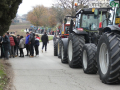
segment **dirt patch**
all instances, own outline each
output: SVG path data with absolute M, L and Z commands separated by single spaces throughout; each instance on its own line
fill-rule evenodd
M 21 31 L 27 29 L 25 28 L 30 28 L 31 25 L 11 25 L 9 29 L 9 32 L 16 32 L 16 36 L 17 34 L 22 35 L 25 37 L 26 35 L 26 33 Z
M 10 65 L 9 61 L 5 60 L 7 61 L 3 60 L 0 60 L 1 65 L 3 65 L 3 69 L 5 73 L 5 74 L 4 78 L 3 78 L 6 82 L 5 86 L 3 90 L 12 90 L 13 84 L 13 76 L 14 76 L 11 64 Z

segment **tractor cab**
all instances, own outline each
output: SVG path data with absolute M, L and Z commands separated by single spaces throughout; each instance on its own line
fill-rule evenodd
M 110 15 L 109 14 L 109 10 L 110 12 L 111 8 L 96 8 L 98 9 L 92 8 L 83 8 L 85 9 L 80 9 L 76 14 L 75 29 L 74 27 L 73 32 L 78 33 L 76 34 L 81 34 L 85 36 L 86 43 L 91 43 L 89 42 L 94 43 L 98 44 L 97 43 L 97 41 L 99 37 L 98 38 L 99 34 L 99 30 L 100 28 L 104 28 L 104 27 L 108 26 L 109 22 L 109 19 L 108 19 Z M 104 24 L 102 23 L 104 20 Z
M 108 24 L 109 23 L 108 20 L 104 20 L 108 18 L 109 18 L 109 14 L 108 11 L 112 8 L 96 8 L 98 9 L 92 8 L 88 8 L 90 9 L 82 9 L 77 12 L 76 17 L 76 24 L 75 25 L 77 30 L 89 31 L 94 32 L 98 31 L 98 29 L 102 27 L 106 27 Z M 101 23 L 99 22 L 102 22 L 103 20 L 104 22 L 103 26 L 99 24 Z

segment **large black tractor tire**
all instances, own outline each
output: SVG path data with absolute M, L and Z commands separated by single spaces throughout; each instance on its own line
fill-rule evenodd
M 118 35 L 114 33 L 106 33 L 102 35 L 99 41 L 97 51 L 97 60 L 98 70 L 100 77 L 101 81 L 106 84 L 110 84 L 117 83 L 120 81 L 119 76 L 120 78 L 120 35 Z
M 57 52 L 58 58 L 61 58 L 61 44 L 62 42 L 60 38 L 58 40 L 57 48 Z
M 68 40 L 67 42 L 65 41 L 63 42 L 62 40 L 61 47 L 61 62 L 64 63 L 68 63 L 68 53 L 67 55 L 68 51 L 67 53 Z
M 68 61 L 69 65 L 71 68 L 75 68 L 82 67 L 82 49 L 85 43 L 85 40 L 83 35 L 77 35 L 73 33 L 71 33 L 70 35 L 69 33 L 68 44 Z
M 91 44 L 85 44 L 82 50 L 82 61 L 83 69 L 84 73 L 89 74 L 96 74 L 98 70 L 97 67 L 96 56 L 97 48 L 95 44 L 89 43 Z
M 57 56 L 57 45 L 58 41 L 54 41 L 54 56 Z

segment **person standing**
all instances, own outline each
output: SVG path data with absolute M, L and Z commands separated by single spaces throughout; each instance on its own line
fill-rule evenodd
M 16 34 L 11 34 L 13 38 L 15 43 L 14 50 L 15 57 L 17 57 L 17 46 L 19 45 L 17 41 L 17 39 L 15 35 Z
M 9 58 L 8 54 L 9 50 L 9 47 L 10 41 L 8 36 L 4 34 L 3 37 L 3 41 L 1 43 L 3 44 L 3 48 L 5 56 L 4 60 L 8 60 Z
M 18 57 L 19 55 L 18 56 L 19 47 L 20 39 L 20 35 L 17 35 L 17 39 L 16 37 L 17 42 L 16 51 Z
M 14 52 L 15 42 L 13 36 L 12 35 L 14 34 L 11 34 L 10 38 L 9 36 L 10 42 L 11 49 L 10 58 L 12 55 L 14 59 L 15 56 L 15 50 Z
M 9 55 L 11 59 L 11 46 L 9 42 Z M 11 36 L 8 31 L 6 34 L 8 36 L 9 40 L 10 40 L 11 40 Z M 10 41 L 10 42 L 11 42 L 12 41 Z
M 34 57 L 34 48 L 35 38 L 35 34 L 32 32 L 30 32 L 29 42 L 30 44 L 30 57 Z
M 35 33 L 35 42 L 34 46 L 35 48 L 36 56 L 39 56 L 39 46 L 40 40 L 39 42 L 40 38 L 37 33 L 36 35 Z
M 43 34 L 41 38 L 43 44 L 42 49 L 42 53 L 43 51 L 44 45 L 45 47 L 45 53 L 47 50 L 47 43 L 49 43 L 48 37 L 46 33 L 47 32 L 44 32 L 44 36 Z
M 24 56 L 29 56 L 30 48 L 30 46 L 29 39 L 30 35 L 28 31 L 26 34 L 26 40 L 25 42 L 27 53 L 28 54 Z
M 22 37 L 24 36 L 20 36 L 20 41 L 19 45 L 20 51 L 20 56 L 18 57 L 24 57 L 24 55 L 23 51 L 25 42 L 25 38 Z

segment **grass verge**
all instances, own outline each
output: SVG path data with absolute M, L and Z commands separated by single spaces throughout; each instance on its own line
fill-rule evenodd
M 7 84 L 8 80 L 7 76 L 5 72 L 4 65 L 0 63 L 0 90 L 5 90 L 5 88 Z
M 25 29 L 22 29 L 21 32 L 24 32 Z

